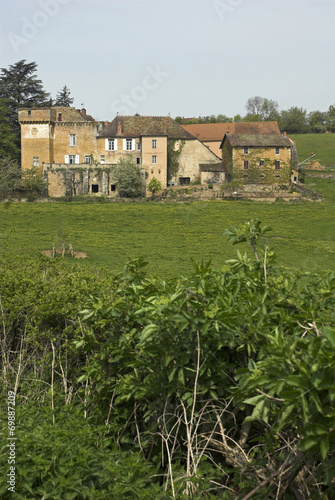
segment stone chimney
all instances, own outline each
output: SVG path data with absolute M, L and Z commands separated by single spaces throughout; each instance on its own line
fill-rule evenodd
M 167 134 L 167 131 L 166 122 L 164 119 L 163 125 L 163 129 L 165 134 Z
M 120 121 L 118 121 L 118 128 L 117 133 L 118 135 L 122 135 L 122 125 Z
M 86 109 L 84 108 L 81 109 L 81 114 L 84 116 L 86 116 Z

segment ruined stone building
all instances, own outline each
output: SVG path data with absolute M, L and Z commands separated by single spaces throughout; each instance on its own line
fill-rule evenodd
M 224 172 L 219 157 L 200 141 L 169 117 L 123 116 L 116 116 L 112 122 L 95 121 L 91 116 L 87 115 L 85 109 L 79 110 L 72 107 L 51 107 L 45 108 L 19 109 L 19 120 L 21 127 L 22 170 L 38 167 L 46 182 L 49 196 L 57 197 L 67 195 L 77 195 L 91 193 L 113 195 L 117 190 L 113 176 L 113 168 L 122 156 L 131 155 L 135 163 L 142 168 L 147 183 L 154 177 L 161 181 L 163 187 L 178 184 L 188 184 L 195 181 L 207 182 L 211 180 L 224 181 Z M 168 165 L 173 163 L 169 157 L 174 156 L 174 167 Z M 173 155 L 174 150 L 180 153 Z

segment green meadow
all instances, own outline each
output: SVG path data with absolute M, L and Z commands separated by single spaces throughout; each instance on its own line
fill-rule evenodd
M 217 200 L 208 202 L 162 203 L 149 202 L 145 203 L 53 202 L 40 202 L 26 203 L 12 202 L 0 204 L 0 218 L 1 254 L 18 254 L 39 256 L 42 250 L 52 249 L 53 242 L 59 249 L 61 240 L 65 240 L 67 246 L 71 243 L 75 251 L 82 251 L 88 254 L 88 259 L 73 259 L 66 256 L 64 263 L 79 266 L 109 269 L 114 272 L 121 269 L 127 256 L 134 257 L 143 256 L 149 262 L 148 271 L 162 277 L 188 275 L 192 267 L 191 258 L 198 261 L 211 259 L 214 267 L 218 268 L 235 255 L 237 249 L 227 242 L 223 234 L 224 229 L 232 225 L 237 225 L 253 218 L 258 218 L 273 229 L 268 235 L 269 246 L 275 250 L 279 264 L 289 268 L 317 271 L 335 269 L 335 180 L 307 178 L 307 184 L 312 189 L 324 194 L 325 200 L 321 203 L 306 201 L 291 203 L 280 202 L 268 203 L 236 200 L 232 201 Z
M 299 162 L 301 162 L 309 157 L 314 151 L 315 155 L 315 158 L 318 162 L 327 167 L 335 167 L 335 133 L 326 133 L 324 134 L 290 134 L 290 136 L 296 143 L 299 158 Z

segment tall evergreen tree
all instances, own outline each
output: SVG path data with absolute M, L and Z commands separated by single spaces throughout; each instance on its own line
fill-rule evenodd
M 8 99 L 8 106 L 10 110 L 10 116 L 9 118 L 12 123 L 17 123 L 17 110 L 21 107 L 28 107 L 49 105 L 50 99 L 50 94 L 44 91 L 42 81 L 36 77 L 37 65 L 35 62 L 27 63 L 24 59 L 12 65 L 9 66 L 9 69 L 1 68 L 0 81 L 0 98 L 4 98 Z
M 19 149 L 16 144 L 16 140 L 17 138 L 13 129 L 13 125 L 9 121 L 9 116 L 10 112 L 8 107 L 8 103 L 7 99 L 0 98 L 0 159 L 7 156 L 17 161 L 19 160 Z
M 7 119 L 11 126 L 12 132 L 15 136 L 15 145 L 19 150 L 20 146 L 20 127 L 18 121 L 18 109 L 22 107 L 30 108 L 36 106 L 50 106 L 50 94 L 44 91 L 42 81 L 38 79 L 36 74 L 37 68 L 36 62 L 27 63 L 26 60 L 21 60 L 11 66 L 7 69 L 1 67 L 0 74 L 0 99 L 6 99 L 6 105 L 8 109 Z
M 61 91 L 58 92 L 56 97 L 55 106 L 70 106 L 73 104 L 74 100 L 75 99 L 70 96 L 70 90 L 65 84 Z

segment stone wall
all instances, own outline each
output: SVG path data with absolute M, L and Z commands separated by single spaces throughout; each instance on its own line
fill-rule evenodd
M 265 147 L 261 148 L 251 147 L 248 148 L 248 153 L 244 153 L 244 147 L 236 147 L 232 148 L 226 140 L 223 149 L 223 161 L 231 180 L 235 180 L 242 183 L 261 184 L 289 184 L 291 176 L 291 148 L 287 147 L 280 147 L 279 154 L 276 154 L 274 147 Z M 277 160 L 281 161 L 278 170 L 275 166 Z M 244 167 L 244 160 L 248 160 L 248 168 Z
M 179 170 L 176 177 L 172 181 L 179 183 L 179 178 L 190 178 L 190 182 L 200 181 L 200 171 L 199 164 L 207 163 L 209 164 L 218 162 L 219 158 L 202 143 L 196 139 L 189 139 L 191 140 L 186 140 L 179 157 Z

